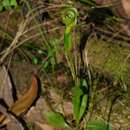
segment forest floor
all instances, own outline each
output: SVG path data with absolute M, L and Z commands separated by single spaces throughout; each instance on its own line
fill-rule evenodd
M 29 109 L 25 114 L 20 117 L 26 122 L 26 126 L 30 125 L 29 130 L 63 130 L 57 127 L 57 129 L 50 125 L 48 123 L 44 118 L 43 113 L 48 111 L 52 109 L 59 112 L 63 113 L 68 120 L 72 123 L 72 127 L 74 122 L 73 116 L 72 99 L 72 89 L 75 84 L 71 71 L 67 62 L 66 57 L 63 51 L 63 44 L 64 30 L 65 28 L 63 24 L 60 20 L 59 14 L 60 8 L 63 4 L 62 0 L 56 4 L 49 4 L 43 5 L 43 14 L 38 16 L 31 19 L 32 15 L 27 19 L 32 21 L 24 27 L 25 22 L 27 18 L 25 16 L 25 12 L 20 9 L 15 10 L 11 10 L 0 13 L 0 57 L 2 65 L 6 66 L 8 72 L 11 79 L 11 83 L 16 90 L 17 98 L 19 98 L 23 95 L 29 90 L 33 73 L 37 76 L 40 82 L 39 88 L 40 92 L 36 101 Z M 114 69 L 107 69 L 108 73 L 104 68 L 106 67 L 100 65 L 104 62 L 97 58 L 106 59 L 106 58 L 94 55 L 94 57 L 92 53 L 96 54 L 100 53 L 100 49 L 95 44 L 89 47 L 95 49 L 91 50 L 90 58 L 90 62 L 93 57 L 92 64 L 92 72 L 93 80 L 99 81 L 96 88 L 93 100 L 93 109 L 89 110 L 86 115 L 87 120 L 94 120 L 98 119 L 103 121 L 108 122 L 117 130 L 130 130 L 130 102 L 129 89 L 125 83 L 122 84 L 118 78 L 113 79 L 113 74 L 120 74 L 120 68 L 116 70 L 120 64 L 120 60 L 117 66 L 115 65 L 117 60 L 110 58 L 108 59 L 114 60 Z M 88 76 L 87 72 L 83 67 L 82 60 L 86 60 L 81 57 L 85 47 L 87 43 L 91 42 L 91 40 L 95 40 L 98 43 L 113 44 L 119 43 L 119 47 L 123 43 L 127 44 L 129 48 L 129 37 L 121 34 L 117 33 L 117 29 L 119 33 L 122 30 L 118 30 L 119 25 L 115 23 L 114 29 L 110 32 L 110 25 L 106 24 L 102 25 L 101 21 L 96 21 L 97 25 L 92 21 L 90 19 L 86 20 L 88 8 L 79 3 L 73 5 L 78 8 L 79 14 L 79 19 L 77 27 L 74 31 L 73 36 L 74 47 L 72 51 L 73 58 L 76 65 L 77 76 L 85 78 Z M 17 32 L 23 28 L 24 35 L 17 38 L 18 34 Z M 127 54 L 128 58 L 129 50 L 128 48 L 123 53 Z M 5 50 L 10 47 L 13 42 L 15 45 L 9 50 Z M 107 49 L 105 47 L 106 51 L 102 49 L 102 52 L 107 53 Z M 116 55 L 117 59 L 122 54 L 120 51 L 120 55 Z M 129 73 L 130 68 L 128 67 L 129 70 L 122 70 Z M 10 127 L 11 128 L 7 130 L 16 130 Z M 3 77 L 2 73 L 0 73 L 0 77 Z M 129 79 L 129 74 L 125 74 Z M 4 126 L 3 130 L 7 129 Z M 108 45 L 107 48 L 111 48 Z M 15 44 L 15 39 L 17 42 Z M 129 65 L 129 61 L 127 64 Z M 129 84 L 129 80 L 127 83 Z

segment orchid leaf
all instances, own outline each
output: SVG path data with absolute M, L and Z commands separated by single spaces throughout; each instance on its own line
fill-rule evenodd
M 77 121 L 78 124 L 79 122 L 79 116 L 81 101 L 81 99 L 83 95 L 83 93 L 82 89 L 78 86 L 77 86 L 73 88 L 72 93 L 73 94 L 72 97 L 73 111 L 74 116 L 76 121 Z
M 57 128 L 67 128 L 68 126 L 68 125 L 64 119 L 63 115 L 61 113 L 50 111 L 52 112 L 48 112 L 44 113 L 45 118 L 46 118 L 48 123 Z
M 82 118 L 85 112 L 87 104 L 88 97 L 85 93 L 85 95 L 83 95 L 80 108 L 79 115 L 79 120 Z

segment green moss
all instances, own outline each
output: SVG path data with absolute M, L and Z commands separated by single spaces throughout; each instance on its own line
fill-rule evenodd
M 130 75 L 129 71 L 130 69 L 130 65 L 129 67 L 130 62 L 129 57 L 127 60 L 127 56 L 130 54 L 130 50 L 126 43 L 119 44 L 117 43 L 108 43 L 104 41 L 100 40 L 91 39 L 88 44 L 87 48 L 89 61 L 91 65 L 100 70 L 104 72 L 106 72 L 110 74 L 110 75 L 114 77 L 114 79 L 118 80 L 122 80 L 124 83 L 129 84 L 130 84 Z

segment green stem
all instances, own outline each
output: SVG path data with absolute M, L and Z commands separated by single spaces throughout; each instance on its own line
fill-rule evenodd
M 72 54 L 70 52 L 66 52 L 65 54 L 68 66 L 69 66 L 72 77 L 75 82 L 76 85 L 78 81 L 77 78 L 75 69 L 75 65 L 73 64 L 73 60 L 71 56 Z

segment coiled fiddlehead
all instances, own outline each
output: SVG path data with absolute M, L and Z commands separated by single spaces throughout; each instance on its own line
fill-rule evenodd
M 65 26 L 64 37 L 64 44 L 65 50 L 70 50 L 72 47 L 72 38 L 71 33 L 73 28 L 77 23 L 77 19 L 78 13 L 76 8 L 70 7 L 64 7 L 61 12 L 62 22 L 65 24 L 66 28 Z

